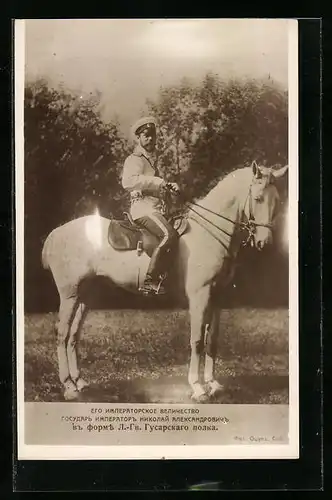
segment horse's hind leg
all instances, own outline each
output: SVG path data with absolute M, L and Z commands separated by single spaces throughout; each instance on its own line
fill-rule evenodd
M 78 348 L 80 332 L 87 312 L 87 306 L 83 303 L 79 303 L 76 309 L 76 312 L 74 317 L 70 328 L 68 341 L 67 346 L 67 356 L 69 369 L 69 373 L 71 378 L 76 385 L 76 387 L 79 392 L 83 390 L 88 384 L 85 380 L 80 377 L 80 373 L 78 361 Z
M 60 296 L 60 300 L 59 319 L 57 327 L 57 349 L 58 361 L 59 377 L 61 382 L 65 388 L 65 394 L 64 392 L 65 399 L 77 399 L 78 393 L 76 386 L 71 378 L 67 353 L 67 346 L 71 324 L 72 324 L 78 303 L 76 296 L 72 297 L 66 297 Z

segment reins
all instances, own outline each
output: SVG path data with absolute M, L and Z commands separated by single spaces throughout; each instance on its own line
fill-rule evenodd
M 246 201 L 244 207 L 245 208 L 248 199 L 249 197 L 249 218 L 247 222 L 240 221 L 238 222 L 231 219 L 225 216 L 199 204 L 194 202 L 186 203 L 185 204 L 187 207 L 201 217 L 204 218 L 203 216 L 196 211 L 194 211 L 190 205 L 193 205 L 206 211 L 235 225 L 241 226 L 246 229 L 248 226 L 248 224 L 258 227 L 263 227 L 272 228 L 273 224 L 260 223 L 255 221 L 253 217 L 252 212 L 251 201 L 252 203 L 251 194 L 251 186 L 250 186 Z M 217 229 L 223 230 L 219 226 L 215 226 L 219 228 Z M 214 224 L 207 219 L 206 220 L 212 224 Z
M 245 201 L 243 210 L 243 214 L 245 214 L 245 208 L 249 199 L 249 217 L 247 221 L 235 221 L 231 219 L 220 213 L 214 211 L 195 202 L 185 202 L 183 203 L 188 209 L 194 213 L 203 220 L 223 233 L 229 237 L 231 237 L 231 233 L 227 232 L 227 231 L 216 224 L 193 208 L 193 206 L 202 209 L 211 214 L 233 224 L 233 225 L 241 228 L 248 231 L 248 235 L 247 239 L 243 241 L 243 246 L 245 246 L 252 241 L 257 227 L 265 227 L 270 229 L 274 226 L 272 224 L 268 224 L 256 222 L 252 213 L 252 194 L 251 190 L 252 184 L 250 184 L 248 193 Z M 208 231 L 227 251 L 228 249 L 225 243 L 223 242 L 215 235 L 209 231 Z M 199 222 L 195 219 L 194 219 L 197 223 Z M 187 216 L 190 218 L 190 215 Z
M 189 205 L 193 205 L 205 210 L 210 213 L 218 217 L 231 223 L 236 227 L 237 226 L 248 231 L 248 235 L 247 239 L 243 241 L 243 246 L 245 246 L 252 241 L 255 232 L 255 228 L 254 221 L 250 219 L 246 222 L 241 221 L 237 222 L 231 219 L 230 219 L 223 215 L 213 211 L 199 204 L 196 203 L 186 204 L 188 208 L 202 219 L 229 237 L 233 236 L 224 229 L 217 225 L 194 209 Z M 226 244 L 220 240 L 217 236 L 212 233 L 206 228 L 211 236 L 212 236 L 228 251 Z

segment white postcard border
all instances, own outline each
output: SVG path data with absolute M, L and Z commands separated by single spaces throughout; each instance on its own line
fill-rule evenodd
M 15 20 L 15 176 L 16 210 L 16 305 L 17 404 L 18 459 L 30 460 L 35 459 L 51 460 L 124 459 L 216 459 L 224 458 L 231 459 L 282 459 L 299 457 L 299 410 L 298 387 L 298 227 L 297 223 L 298 205 L 298 34 L 298 25 L 296 20 L 288 20 L 288 64 L 289 116 L 289 162 L 291 166 L 289 170 L 289 309 L 289 445 L 238 445 L 216 446 L 103 446 L 47 446 L 25 445 L 24 440 L 25 427 L 24 422 L 25 415 L 24 402 L 24 236 L 24 184 L 22 180 L 24 176 L 24 137 L 23 133 L 24 115 L 25 20 Z

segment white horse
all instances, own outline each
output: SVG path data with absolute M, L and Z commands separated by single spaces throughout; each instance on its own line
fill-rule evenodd
M 193 392 L 192 396 L 195 401 L 206 400 L 222 389 L 214 374 L 220 313 L 216 299 L 222 287 L 226 285 L 233 276 L 235 259 L 241 245 L 250 242 L 260 250 L 272 240 L 272 228 L 278 205 L 279 195 L 273 179 L 283 175 L 288 170 L 286 166 L 277 171 L 260 167 L 254 161 L 252 166 L 236 170 L 225 177 L 203 198 L 196 203 L 191 203 L 187 214 L 188 226 L 184 234 L 180 237 L 169 274 L 169 292 L 185 299 L 189 306 L 191 329 L 190 343 L 191 353 L 188 380 Z M 80 296 L 79 285 L 82 280 L 91 276 L 107 276 L 114 284 L 136 293 L 145 276 L 150 258 L 144 251 L 141 255 L 136 250 L 118 251 L 111 246 L 108 239 L 109 220 L 96 214 L 75 219 L 53 230 L 46 239 L 42 252 L 42 262 L 45 269 L 50 269 L 59 294 L 60 304 L 57 328 L 57 347 L 59 378 L 64 387 L 64 398 L 68 400 L 77 399 L 81 390 L 89 384 L 81 378 L 77 351 L 79 339 L 79 332 L 88 309 Z M 200 377 L 200 361 L 205 353 L 204 381 Z

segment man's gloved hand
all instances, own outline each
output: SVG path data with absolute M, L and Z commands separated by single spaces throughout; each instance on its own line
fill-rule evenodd
M 170 190 L 171 192 L 176 193 L 180 193 L 180 188 L 177 183 L 173 182 L 169 182 L 168 181 L 167 186 Z
M 165 181 L 161 184 L 160 189 L 160 194 L 163 199 L 167 202 L 170 203 L 172 202 L 171 198 L 173 197 L 173 201 L 175 202 L 175 198 L 176 196 L 176 201 L 177 203 L 180 198 L 181 194 L 179 185 L 177 183 L 173 182 L 167 182 Z

